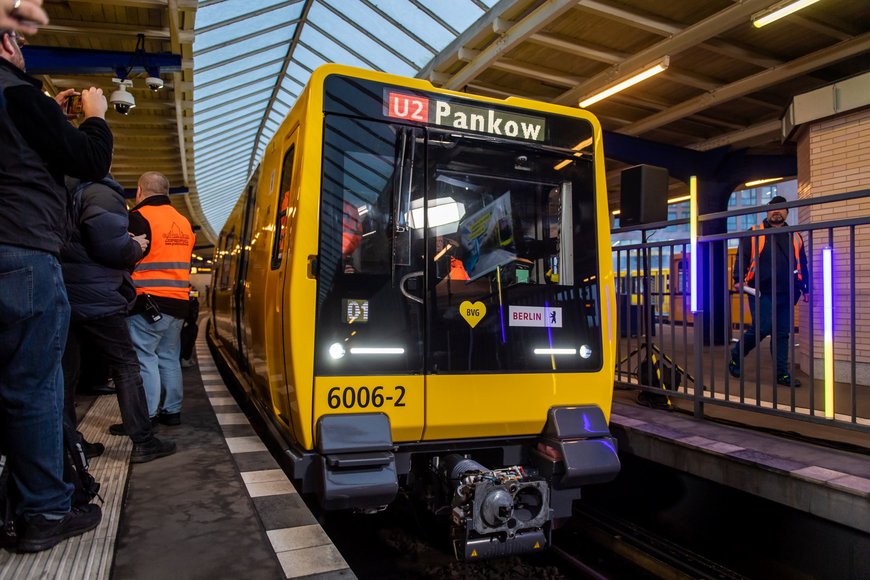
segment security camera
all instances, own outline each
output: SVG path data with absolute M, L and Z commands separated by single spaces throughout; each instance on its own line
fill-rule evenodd
M 127 87 L 132 87 L 132 81 L 127 79 L 112 78 L 113 82 L 118 85 L 118 89 L 111 94 L 109 101 L 114 108 L 116 112 L 122 115 L 128 115 L 131 109 L 136 106 L 135 99 L 133 95 L 127 91 Z
M 152 76 L 148 76 L 145 81 L 146 85 L 150 90 L 154 92 L 158 92 L 164 85 L 164 81 L 160 77 Z

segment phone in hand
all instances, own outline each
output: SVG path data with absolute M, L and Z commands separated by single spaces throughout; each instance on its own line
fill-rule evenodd
M 72 94 L 67 98 L 66 105 L 66 114 L 71 116 L 75 116 L 81 114 L 83 110 L 82 98 L 81 94 Z

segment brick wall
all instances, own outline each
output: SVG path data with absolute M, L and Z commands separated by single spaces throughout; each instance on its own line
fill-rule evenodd
M 870 226 L 860 226 L 851 234 L 848 228 L 834 229 L 832 243 L 827 230 L 816 230 L 812 236 L 812 255 L 809 254 L 810 238 L 803 233 L 812 272 L 814 341 L 812 356 L 815 361 L 815 376 L 822 377 L 823 338 L 822 249 L 829 246 L 834 248 L 834 311 L 835 377 L 837 381 L 851 382 L 851 323 L 854 318 L 856 330 L 854 337 L 856 345 L 857 383 L 870 385 Z M 811 123 L 802 129 L 798 139 L 798 197 L 802 199 L 870 189 L 870 108 Z M 798 212 L 798 224 L 815 223 L 870 215 L 870 197 L 864 199 L 800 208 Z M 799 364 L 804 372 L 809 372 L 810 348 L 808 320 L 810 305 L 800 302 Z M 850 249 L 855 246 L 855 264 L 850 263 Z M 852 291 L 855 299 L 854 311 L 850 305 Z M 849 276 L 854 270 L 854 287 Z

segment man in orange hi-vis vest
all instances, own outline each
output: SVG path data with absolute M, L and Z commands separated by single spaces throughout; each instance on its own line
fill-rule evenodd
M 735 262 L 733 270 L 733 279 L 735 286 L 747 294 L 752 322 L 740 341 L 733 346 L 729 363 L 729 371 L 734 378 L 741 376 L 742 356 L 746 355 L 762 340 L 773 332 L 773 308 L 776 312 L 775 333 L 776 382 L 781 385 L 796 387 L 800 386 L 800 381 L 792 377 L 788 367 L 789 334 L 793 324 L 793 308 L 801 294 L 808 301 L 808 267 L 802 238 L 799 233 L 781 233 L 748 237 L 741 240 L 738 258 Z M 775 209 L 767 212 L 767 217 L 760 226 L 753 226 L 752 231 L 769 231 L 786 226 L 788 209 Z M 768 204 L 786 203 L 786 198 L 776 195 Z M 773 337 L 771 343 L 771 353 L 775 352 Z M 742 260 L 743 271 L 738 272 Z M 789 299 L 793 291 L 794 303 Z
M 131 336 L 137 351 L 151 419 L 167 425 L 179 425 L 183 396 L 183 386 L 180 359 L 180 334 L 183 323 L 188 314 L 189 300 L 190 261 L 196 238 L 190 224 L 169 202 L 169 181 L 159 172 L 146 172 L 139 178 L 136 199 L 136 206 L 131 210 L 129 224 L 131 235 L 145 234 L 150 243 L 141 260 L 135 267 L 132 277 L 137 290 L 137 302 L 128 321 Z

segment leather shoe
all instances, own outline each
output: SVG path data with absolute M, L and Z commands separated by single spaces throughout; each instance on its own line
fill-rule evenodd
M 180 416 L 180 412 L 175 413 L 162 413 L 158 415 L 158 419 L 159 423 L 169 426 L 176 426 L 181 424 Z
M 176 453 L 176 445 L 174 441 L 162 441 L 155 437 L 153 437 L 142 443 L 134 443 L 130 459 L 130 463 L 142 463 L 147 462 Z
M 102 455 L 105 450 L 105 446 L 102 443 L 96 442 L 93 443 L 82 440 L 81 445 L 86 458 L 91 459 Z
M 128 435 L 124 426 L 123 423 L 109 425 L 110 426 L 108 430 L 111 435 L 122 436 Z M 158 416 L 150 418 L 151 423 L 152 427 L 156 427 L 158 424 Z

